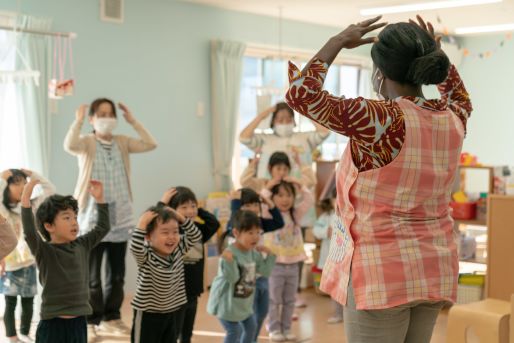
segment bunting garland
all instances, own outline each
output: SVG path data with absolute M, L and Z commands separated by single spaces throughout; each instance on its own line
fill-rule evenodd
M 470 49 L 462 47 L 458 42 L 455 37 L 456 36 L 451 35 L 447 27 L 443 23 L 439 15 L 438 14 L 437 19 L 438 23 L 443 26 L 442 32 L 443 39 L 453 44 L 456 44 L 462 53 L 464 58 L 475 58 L 486 59 L 491 57 L 495 54 L 508 43 L 512 40 L 512 32 L 506 33 L 496 46 L 488 50 L 482 51 L 471 51 Z

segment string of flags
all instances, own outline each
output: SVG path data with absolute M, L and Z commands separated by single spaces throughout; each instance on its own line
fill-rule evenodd
M 485 59 L 489 58 L 495 54 L 508 43 L 512 40 L 513 36 L 511 32 L 506 33 L 502 39 L 497 43 L 497 45 L 488 50 L 482 51 L 473 51 L 467 48 L 462 47 L 453 35 L 451 35 L 447 27 L 443 23 L 439 15 L 437 17 L 437 22 L 441 25 L 443 25 L 442 33 L 444 38 L 449 42 L 458 46 L 459 50 L 461 50 L 464 57 L 467 58 L 476 58 Z

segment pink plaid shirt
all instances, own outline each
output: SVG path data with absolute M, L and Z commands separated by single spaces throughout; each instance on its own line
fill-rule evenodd
M 346 303 L 349 278 L 351 273 L 357 309 L 379 309 L 392 307 L 421 299 L 455 301 L 458 277 L 458 260 L 456 244 L 452 233 L 453 223 L 449 211 L 450 192 L 456 173 L 464 135 L 463 123 L 449 110 L 437 112 L 419 107 L 409 100 L 398 98 L 397 102 L 404 114 L 406 133 L 405 142 L 398 156 L 389 164 L 381 168 L 360 172 L 353 162 L 350 150 L 346 150 L 340 162 L 337 180 L 339 222 L 333 234 L 329 256 L 323 272 L 321 288 L 342 304 Z

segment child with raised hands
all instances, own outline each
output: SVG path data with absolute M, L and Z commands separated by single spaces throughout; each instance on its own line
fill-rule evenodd
M 92 249 L 103 239 L 110 229 L 108 207 L 104 199 L 103 185 L 100 181 L 90 180 L 88 190 L 97 203 L 98 219 L 95 228 L 85 235 L 78 237 L 79 227 L 77 220 L 78 205 L 76 200 L 71 196 L 53 195 L 45 199 L 38 208 L 36 213 L 38 224 L 37 231 L 30 200 L 33 190 L 39 180 L 32 178 L 24 187 L 22 195 L 22 222 L 26 242 L 35 258 L 39 271 L 39 280 L 43 287 L 40 320 L 36 334 L 36 343 L 87 343 L 87 337 L 86 316 L 92 314 L 92 309 L 89 303 L 89 256 Z
M 201 240 L 195 243 L 191 249 L 184 256 L 184 273 L 186 289 L 187 301 L 184 311 L 183 320 L 179 328 L 180 343 L 191 343 L 198 304 L 198 299 L 204 291 L 204 279 L 205 251 L 204 246 L 219 229 L 220 223 L 214 215 L 203 208 L 199 206 L 196 196 L 190 188 L 182 186 L 177 186 L 166 191 L 163 195 L 159 204 L 169 206 L 185 217 L 194 221 L 201 234 Z
M 268 277 L 275 263 L 275 257 L 270 250 L 259 244 L 261 234 L 260 219 L 256 214 L 250 211 L 240 211 L 233 217 L 233 234 L 236 240 L 222 253 L 217 275 L 212 285 L 208 303 L 207 311 L 218 318 L 226 331 L 225 343 L 250 343 L 254 341 L 257 323 L 254 314 L 254 300 L 257 274 Z M 261 253 L 267 254 L 265 258 Z
M 130 249 L 136 261 L 138 269 L 137 284 L 137 291 L 132 303 L 134 314 L 131 338 L 131 343 L 161 343 L 176 342 L 178 337 L 180 323 L 187 300 L 185 286 L 183 257 L 194 244 L 201 241 L 201 233 L 191 219 L 187 218 L 171 208 L 162 205 L 152 207 L 140 217 L 138 228 L 133 234 Z M 180 229 L 184 230 L 184 235 L 180 235 Z

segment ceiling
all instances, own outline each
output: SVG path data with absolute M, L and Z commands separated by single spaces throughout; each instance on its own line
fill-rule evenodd
M 365 18 L 359 14 L 359 10 L 364 8 L 389 6 L 422 2 L 429 2 L 434 0 L 418 0 L 414 1 L 396 0 L 352 0 L 226 0 L 183 0 L 181 1 L 207 5 L 232 10 L 262 15 L 278 17 L 280 6 L 282 10 L 282 17 L 288 19 L 343 28 L 352 23 L 361 21 Z M 460 27 L 490 25 L 514 23 L 514 0 L 505 0 L 501 3 L 463 7 L 449 9 L 426 11 L 419 13 L 425 18 L 435 24 L 436 30 L 441 31 L 448 30 L 451 34 L 455 28 Z M 391 14 L 384 16 L 384 20 L 391 22 L 403 21 L 415 17 L 415 13 L 402 13 L 398 14 Z M 441 24 L 436 23 L 438 15 L 441 19 Z

